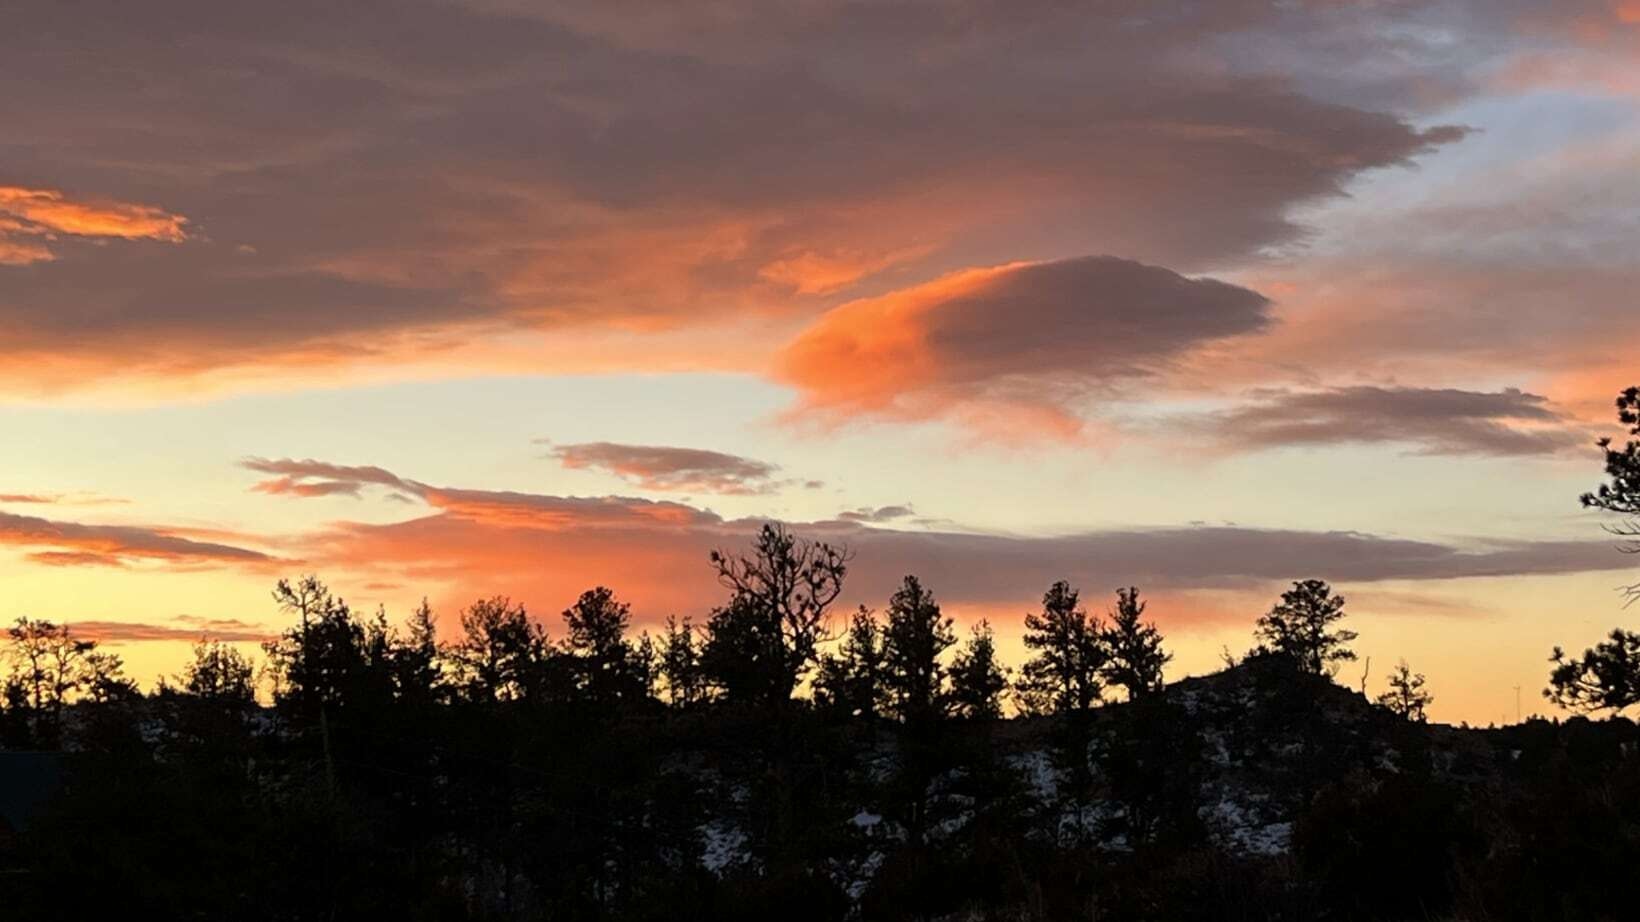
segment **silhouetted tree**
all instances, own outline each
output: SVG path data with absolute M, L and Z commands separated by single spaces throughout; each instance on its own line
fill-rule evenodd
M 1612 532 L 1626 538 L 1640 538 L 1640 439 L 1630 439 L 1620 448 L 1614 448 L 1612 438 L 1602 437 L 1597 443 L 1604 453 L 1606 473 L 1610 481 L 1581 496 L 1581 502 L 1586 507 L 1599 509 L 1626 517 L 1626 521 L 1611 527 Z M 1615 400 L 1619 422 L 1627 426 L 1630 435 L 1640 437 L 1640 386 L 1626 388 Z M 1626 543 L 1622 549 L 1632 553 L 1640 553 L 1640 543 Z M 1627 588 L 1632 596 L 1640 595 L 1640 583 Z
M 393 644 L 390 655 L 396 696 L 401 701 L 417 706 L 426 706 L 441 700 L 445 694 L 442 661 L 443 655 L 437 636 L 436 618 L 427 600 L 423 599 L 407 620 L 405 634 Z
M 23 750 L 38 748 L 33 734 L 34 716 L 28 699 L 28 688 L 20 676 L 14 674 L 8 676 L 0 687 L 0 749 Z
M 714 614 L 708 626 L 708 642 L 703 658 L 707 673 L 729 698 L 779 704 L 787 702 L 816 661 L 819 642 L 825 639 L 827 611 L 840 594 L 850 555 L 846 548 L 797 538 L 779 524 L 765 524 L 759 531 L 749 556 L 714 550 L 710 556 L 721 584 L 731 592 L 730 602 Z
M 541 691 L 541 675 L 550 650 L 544 630 L 530 620 L 523 606 L 513 604 L 508 598 L 497 596 L 475 602 L 460 614 L 461 637 L 448 651 L 455 670 L 457 683 L 466 699 L 476 701 L 517 700 Z
M 638 698 L 642 700 L 657 700 L 657 692 L 660 675 L 659 664 L 659 649 L 653 636 L 648 631 L 644 631 L 632 646 L 631 667 Z
M 1577 711 L 1622 710 L 1640 701 L 1640 634 L 1616 628 L 1609 634 L 1609 640 L 1585 651 L 1580 658 L 1568 660 L 1561 646 L 1554 647 L 1549 661 L 1555 664 L 1543 696 L 1560 706 Z M 1608 529 L 1626 539 L 1640 538 L 1640 439 L 1629 439 L 1621 449 L 1613 447 L 1611 438 L 1602 437 L 1597 443 L 1605 454 L 1605 471 L 1610 481 L 1581 496 L 1581 504 L 1626 517 L 1624 521 Z M 1621 391 L 1616 400 L 1617 416 L 1632 436 L 1640 436 L 1640 385 Z M 1630 602 L 1640 597 L 1640 582 L 1623 588 Z M 1640 542 L 1626 541 L 1620 549 L 1629 553 L 1640 553 Z
M 1388 678 L 1389 690 L 1379 696 L 1376 702 L 1399 716 L 1415 722 L 1423 722 L 1427 720 L 1426 708 L 1433 702 L 1433 696 L 1425 690 L 1426 677 L 1422 674 L 1413 673 L 1405 660 L 1401 660 Z
M 951 709 L 957 717 L 974 720 L 998 719 L 1002 714 L 1002 697 L 1008 687 L 1007 673 L 997 660 L 993 631 L 988 622 L 982 620 L 973 626 L 969 637 L 953 659 L 949 672 Z
M 193 646 L 191 659 L 177 679 L 182 691 L 198 699 L 240 707 L 248 707 L 254 700 L 254 668 L 250 659 L 229 644 L 201 639 Z
M 668 703 L 674 707 L 685 708 L 704 700 L 707 689 L 706 678 L 701 666 L 701 651 L 694 625 L 686 618 L 680 621 L 676 616 L 669 616 L 661 645 L 658 668 Z
M 1022 666 L 1018 689 L 1023 710 L 1033 713 L 1085 712 L 1099 701 L 1102 691 L 1100 675 L 1106 664 L 1107 653 L 1100 641 L 1100 624 L 1079 606 L 1079 593 L 1065 581 L 1057 581 L 1045 593 L 1041 612 L 1028 613 L 1025 618 L 1024 646 L 1036 653 Z
M 264 646 L 276 704 L 286 716 L 303 722 L 324 724 L 344 710 L 375 709 L 391 699 L 391 676 L 386 663 L 389 640 L 383 615 L 378 614 L 369 624 L 360 621 L 341 597 L 334 595 L 324 583 L 311 575 L 294 582 L 279 580 L 272 595 L 283 612 L 296 616 L 298 623 Z M 320 729 L 328 739 L 328 730 Z
M 881 713 L 885 691 L 883 683 L 884 655 L 882 630 L 871 610 L 862 605 L 852 617 L 837 653 L 823 655 L 815 682 L 815 703 L 823 709 L 849 717 L 875 718 Z
M 952 619 L 943 615 L 937 601 L 915 576 L 908 575 L 890 599 L 883 634 L 883 681 L 890 712 L 904 722 L 916 723 L 942 717 L 944 673 L 939 657 L 955 642 Z
M 84 674 L 82 685 L 86 698 L 97 703 L 108 703 L 118 701 L 128 701 L 137 697 L 141 694 L 135 681 L 124 675 L 124 659 L 118 655 L 92 648 L 85 653 L 83 661 Z
M 1118 590 L 1118 598 L 1107 627 L 1100 631 L 1100 639 L 1108 656 L 1101 674 L 1107 684 L 1123 687 L 1129 700 L 1135 700 L 1158 691 L 1163 687 L 1163 668 L 1172 657 L 1162 649 L 1162 636 L 1154 625 L 1141 620 L 1147 604 L 1139 600 L 1139 591 L 1132 587 Z
M 1567 659 L 1561 647 L 1554 647 L 1551 660 L 1555 665 L 1543 695 L 1552 702 L 1567 709 L 1586 712 L 1605 710 L 1620 711 L 1640 702 L 1640 634 L 1614 628 L 1608 641 L 1597 644 L 1577 659 Z
M 1344 615 L 1345 597 L 1334 594 L 1326 582 L 1315 578 L 1296 582 L 1270 611 L 1258 619 L 1255 635 L 1270 651 L 1290 657 L 1302 670 L 1319 675 L 1335 673 L 1340 662 L 1355 660 L 1356 656 L 1346 645 L 1357 638 L 1357 632 L 1341 628 L 1329 631 Z
M 580 698 L 594 705 L 606 705 L 619 701 L 634 701 L 644 696 L 647 685 L 647 672 L 637 661 L 634 647 L 625 637 L 630 620 L 630 606 L 617 600 L 612 590 L 601 586 L 583 593 L 571 607 L 563 612 L 567 632 L 564 647 Z
M 63 710 L 77 693 L 85 689 L 92 680 L 88 658 L 97 647 L 94 642 L 74 637 L 67 625 L 59 625 L 47 620 L 33 620 L 25 617 L 18 619 L 8 630 L 7 658 L 11 667 L 11 678 L 22 691 L 17 697 L 26 711 L 30 734 L 35 744 L 44 747 L 55 746 L 61 739 Z

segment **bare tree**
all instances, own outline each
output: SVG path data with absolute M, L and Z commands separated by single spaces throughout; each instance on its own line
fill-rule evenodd
M 758 687 L 739 690 L 773 702 L 788 701 L 815 662 L 819 644 L 828 637 L 827 624 L 828 610 L 840 595 L 851 555 L 846 547 L 798 538 L 778 523 L 762 526 L 748 555 L 716 550 L 709 555 L 720 583 L 731 592 L 730 603 L 713 615 L 707 653 L 708 663 L 722 680 L 735 676 Z
M 1379 696 L 1376 702 L 1399 716 L 1414 722 L 1423 722 L 1427 720 L 1426 708 L 1433 702 L 1433 696 L 1425 689 L 1426 679 L 1423 674 L 1412 672 L 1405 660 L 1401 660 L 1388 678 L 1389 690 Z
M 7 630 L 9 641 L 7 655 L 13 678 L 31 715 L 30 725 L 34 737 L 42 743 L 53 744 L 60 739 L 63 710 L 75 695 L 90 684 L 92 675 L 88 658 L 96 649 L 95 642 L 75 638 L 67 625 L 58 625 L 48 620 L 36 620 L 22 617 Z

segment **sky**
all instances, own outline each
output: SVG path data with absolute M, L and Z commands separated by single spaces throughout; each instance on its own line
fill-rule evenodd
M 527 3 L 522 0 L 259 4 L 21 0 L 0 40 L 0 469 L 0 619 L 51 618 L 112 646 L 145 683 L 178 670 L 199 636 L 253 645 L 284 627 L 268 593 L 277 578 L 316 572 L 358 608 L 400 618 L 425 596 L 451 632 L 463 605 L 499 593 L 521 601 L 548 627 L 583 588 L 612 585 L 647 628 L 674 614 L 702 621 L 723 595 L 706 560 L 711 548 L 738 548 L 768 518 L 855 551 L 845 602 L 881 607 L 902 575 L 916 572 L 960 623 L 989 620 L 1016 663 L 1020 622 L 1053 579 L 1070 579 L 1099 613 L 1122 585 L 1139 586 L 1174 655 L 1170 678 L 1207 672 L 1250 645 L 1253 622 L 1293 579 L 1326 578 L 1345 595 L 1360 657 L 1338 680 L 1377 693 L 1397 659 L 1428 675 L 1435 720 L 1488 724 L 1538 711 L 1552 645 L 1580 649 L 1639 617 L 1616 591 L 1637 569 L 1576 499 L 1600 480 L 1596 437 L 1618 434 L 1611 398 L 1640 377 L 1632 340 L 1640 266 L 1640 4 L 1630 0 L 1126 0 L 1071 5 L 1033 0 Z

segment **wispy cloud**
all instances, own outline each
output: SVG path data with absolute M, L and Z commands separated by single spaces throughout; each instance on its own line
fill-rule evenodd
M 551 446 L 549 453 L 568 469 L 604 471 L 647 490 L 666 492 L 687 492 L 738 495 L 767 494 L 791 482 L 777 479 L 779 466 L 749 458 L 704 449 L 594 442 Z
M 1517 456 L 1551 454 L 1591 443 L 1586 432 L 1553 407 L 1546 398 L 1515 389 L 1487 392 L 1432 388 L 1357 386 L 1311 391 L 1272 392 L 1222 413 L 1193 417 L 1192 425 L 1205 428 L 1218 440 L 1237 451 L 1277 447 L 1383 443 L 1401 444 L 1425 454 Z
M 116 643 L 158 641 L 188 641 L 206 639 L 227 642 L 257 642 L 273 638 L 277 633 L 263 625 L 235 619 L 216 619 L 185 615 L 179 615 L 161 623 L 106 620 L 78 620 L 65 623 L 76 636 L 105 643 Z
M 228 565 L 266 565 L 276 563 L 275 558 L 260 551 L 213 541 L 203 541 L 184 536 L 184 529 L 126 525 L 87 524 L 0 512 L 0 545 L 22 548 L 33 562 L 55 566 L 99 566 L 120 567 L 138 563 L 155 563 L 173 566 Z
M 1344 583 L 1438 580 L 1611 570 L 1631 563 L 1602 541 L 1427 541 L 1352 532 L 1217 526 L 1105 529 L 1049 536 L 991 534 L 929 528 L 906 531 L 875 527 L 864 520 L 796 523 L 798 531 L 856 548 L 851 585 L 861 601 L 877 599 L 907 572 L 923 575 L 951 602 L 987 605 L 1031 599 L 1054 579 L 1069 578 L 1094 586 L 1135 583 L 1160 590 L 1237 589 L 1270 585 L 1292 578 L 1318 576 Z M 705 562 L 708 550 L 742 544 L 761 523 L 756 519 L 729 520 L 686 504 L 621 497 L 571 497 L 419 485 L 417 495 L 431 508 L 428 514 L 393 523 L 337 522 L 300 540 L 304 557 L 370 581 L 426 586 L 446 599 L 504 589 L 539 606 L 557 606 L 595 582 L 617 585 L 650 613 L 699 610 L 717 603 L 720 591 Z
M 0 504 L 31 505 L 61 505 L 84 506 L 119 505 L 129 504 L 129 500 L 116 497 L 109 497 L 91 493 L 0 493 Z
M 188 238 L 188 222 L 186 218 L 152 206 L 113 201 L 89 201 L 72 199 L 59 190 L 0 185 L 0 265 L 22 266 L 56 259 L 50 243 L 67 238 L 94 240 L 145 240 L 179 243 Z

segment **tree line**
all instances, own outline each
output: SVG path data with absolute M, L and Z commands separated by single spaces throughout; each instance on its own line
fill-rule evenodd
M 1089 612 L 1071 583 L 1056 581 L 1023 621 L 1022 644 L 1031 656 L 1015 671 L 1000 662 L 993 626 L 982 619 L 959 644 L 953 620 L 918 576 L 906 576 L 880 613 L 861 605 L 834 636 L 829 611 L 841 594 L 850 555 L 847 549 L 801 538 L 779 523 L 762 526 L 746 553 L 715 551 L 708 558 L 730 597 L 700 625 L 672 616 L 658 632 L 633 633 L 630 606 L 602 585 L 586 591 L 561 613 L 561 636 L 556 639 L 521 605 L 502 595 L 478 600 L 460 612 L 456 637 L 441 642 L 434 613 L 425 601 L 397 627 L 381 608 L 363 617 L 316 576 L 278 581 L 272 596 L 279 611 L 294 623 L 264 646 L 261 668 L 233 645 L 202 638 L 180 674 L 160 679 L 155 692 L 252 706 L 265 687 L 278 711 L 301 720 L 327 720 L 331 711 L 403 700 L 419 703 L 537 701 L 605 709 L 647 702 L 684 710 L 715 704 L 774 709 L 801 705 L 831 716 L 919 724 L 935 720 L 998 720 L 1010 709 L 1026 717 L 1084 712 L 1112 698 L 1136 702 L 1161 691 L 1170 655 L 1136 587 L 1118 589 L 1107 618 Z M 49 748 L 60 742 L 66 706 L 78 701 L 102 703 L 141 695 L 119 656 L 73 634 L 69 626 L 24 617 L 7 629 L 3 740 L 11 748 Z M 1281 655 L 1311 674 L 1331 674 L 1356 655 L 1347 647 L 1358 635 L 1336 625 L 1344 616 L 1344 599 L 1322 580 L 1297 581 L 1256 624 L 1254 655 Z M 1420 720 L 1431 697 L 1405 666 L 1379 703 Z

